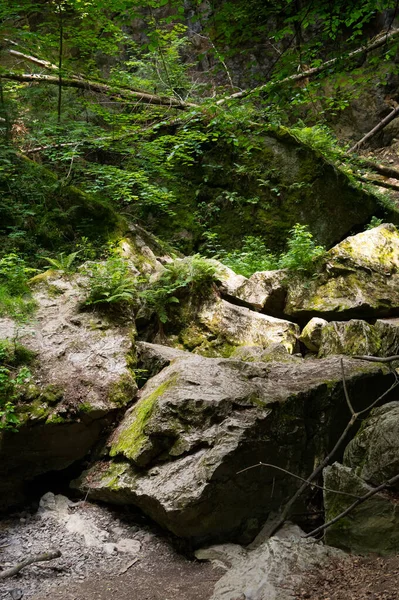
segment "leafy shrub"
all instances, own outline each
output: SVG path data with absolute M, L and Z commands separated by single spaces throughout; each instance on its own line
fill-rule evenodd
M 32 312 L 35 304 L 31 297 L 30 291 L 27 282 L 29 277 L 35 270 L 27 267 L 25 261 L 15 253 L 11 253 L 4 256 L 0 259 L 0 316 L 7 315 L 17 319 L 22 319 Z
M 76 251 L 67 255 L 63 252 L 59 254 L 56 258 L 46 257 L 42 257 L 56 270 L 61 271 L 65 273 L 71 273 L 75 271 L 75 267 L 74 263 L 80 251 Z
M 372 229 L 379 226 L 383 223 L 383 220 L 373 216 L 370 221 L 370 222 L 366 227 L 365 229 L 368 230 Z
M 325 251 L 324 247 L 316 245 L 311 234 L 306 225 L 296 224 L 290 231 L 290 235 L 287 241 L 287 251 L 278 257 L 267 248 L 262 238 L 253 236 L 248 236 L 244 238 L 244 242 L 241 249 L 228 252 L 220 250 L 213 256 L 238 273 L 249 278 L 254 272 L 284 268 L 294 271 L 310 271 L 314 265 L 316 259 L 320 258 L 324 255 Z M 211 240 L 210 241 L 215 249 L 218 245 L 215 234 L 211 234 Z
M 197 254 L 181 259 L 177 259 L 166 265 L 164 270 L 158 279 L 147 288 L 140 293 L 140 298 L 145 306 L 154 311 L 157 315 L 160 322 L 165 324 L 169 319 L 168 308 L 170 304 L 179 303 L 182 292 L 187 292 L 196 297 L 200 297 L 207 293 L 217 277 L 218 268 L 216 263 Z
M 21 395 L 25 384 L 29 382 L 31 374 L 27 366 L 21 363 L 29 363 L 35 355 L 19 344 L 6 340 L 0 340 L 0 430 L 5 429 L 16 431 L 20 422 L 16 413 L 16 403 Z
M 307 271 L 311 270 L 315 260 L 321 258 L 325 253 L 325 248 L 321 246 L 316 245 L 311 234 L 306 225 L 296 224 L 290 231 L 290 236 L 287 241 L 288 251 L 281 255 L 278 264 L 280 268 L 285 268 L 297 271 Z
M 234 270 L 237 273 L 249 277 L 256 271 L 274 270 L 278 268 L 278 258 L 266 248 L 262 238 L 254 236 L 248 236 L 244 238 L 244 242 L 241 250 L 236 250 L 229 252 L 220 252 L 218 258 L 227 266 Z
M 128 266 L 125 260 L 118 256 L 111 256 L 106 261 L 91 264 L 86 270 L 89 277 L 88 295 L 84 302 L 85 305 L 108 304 L 118 304 L 122 303 L 133 304 L 137 296 L 137 288 L 136 281 L 132 276 Z

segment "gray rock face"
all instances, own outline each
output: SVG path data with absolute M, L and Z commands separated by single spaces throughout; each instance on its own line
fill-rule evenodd
M 393 224 L 384 224 L 354 236 L 349 237 L 329 251 L 318 276 L 304 284 L 291 285 L 288 292 L 285 314 L 302 319 L 318 316 L 330 319 L 380 317 L 399 314 L 399 234 Z
M 23 501 L 26 488 L 34 477 L 52 470 L 59 470 L 84 457 L 99 439 L 101 434 L 110 424 L 118 411 L 135 397 L 137 387 L 128 367 L 132 354 L 132 336 L 133 324 L 117 327 L 99 314 L 79 311 L 79 304 L 82 298 L 82 289 L 77 280 L 63 278 L 58 272 L 47 276 L 33 292 L 39 306 L 33 321 L 21 329 L 9 319 L 0 319 L 0 328 L 3 337 L 12 339 L 18 328 L 18 341 L 36 353 L 36 358 L 32 368 L 33 378 L 26 393 L 26 397 L 16 410 L 22 423 L 18 432 L 4 431 L 0 433 L 0 510 Z
M 345 450 L 344 465 L 352 468 L 357 475 L 369 483 L 376 486 L 393 477 L 399 473 L 399 402 L 395 401 L 373 410 L 368 419 L 363 422 L 361 429 Z
M 240 300 L 251 306 L 254 309 L 273 316 L 280 316 L 283 314 L 287 290 L 287 270 L 275 270 L 273 271 L 264 271 L 255 273 L 238 287 L 233 295 Z
M 359 505 L 348 515 L 326 529 L 325 539 L 327 543 L 347 551 L 363 553 L 367 552 L 381 554 L 396 554 L 399 550 L 399 517 L 397 509 L 397 500 L 384 493 L 378 493 Z M 326 521 L 333 519 L 352 504 L 355 500 L 354 496 L 362 496 L 373 489 L 351 469 L 338 463 L 324 469 L 324 484 L 327 488 L 347 493 L 347 496 L 329 491 L 324 491 L 325 515 Z
M 297 337 L 299 333 L 299 327 L 294 323 L 281 319 L 257 313 L 245 307 L 236 306 L 223 300 L 216 300 L 204 305 L 198 315 L 198 320 L 211 334 L 221 336 L 230 346 L 258 346 L 265 348 L 273 344 L 282 344 L 290 353 L 294 352 L 297 345 Z
M 321 342 L 322 332 L 323 328 L 329 323 L 325 320 L 317 317 L 313 317 L 307 324 L 304 328 L 299 338 L 300 341 L 305 345 L 307 349 L 313 352 L 318 352 Z
M 327 323 L 320 329 L 319 359 L 330 355 L 344 354 L 349 355 L 365 355 L 382 357 L 393 356 L 399 354 L 399 319 L 378 319 L 373 326 L 365 321 L 354 319 L 346 322 L 338 321 Z
M 315 459 L 334 443 L 348 420 L 342 389 L 339 359 L 333 358 L 317 361 L 301 361 L 297 364 L 271 363 L 248 363 L 226 359 L 207 359 L 198 355 L 176 360 L 148 382 L 139 393 L 139 401 L 127 414 L 109 442 L 112 460 L 96 463 L 76 484 L 82 489 L 90 489 L 90 498 L 124 504 L 135 504 L 163 526 L 179 536 L 191 538 L 197 541 L 230 537 L 248 540 L 254 536 L 270 512 L 279 508 L 296 489 L 296 481 L 275 470 L 267 468 L 243 470 L 260 462 L 277 465 L 304 477 L 312 471 Z M 345 365 L 349 386 L 358 402 L 367 404 L 374 395 L 374 386 L 381 388 L 384 376 L 380 368 L 347 359 Z
M 306 571 L 314 566 L 319 566 L 333 557 L 345 555 L 333 548 L 317 543 L 312 539 L 304 539 L 303 533 L 298 527 L 288 524 L 273 537 L 254 550 L 250 551 L 238 545 L 228 544 L 201 549 L 195 553 L 198 560 L 210 560 L 218 564 L 223 563 L 229 571 L 216 583 L 213 595 L 210 600 L 229 600 L 233 599 L 264 600 L 292 600 L 294 591 L 297 586 L 306 575 Z

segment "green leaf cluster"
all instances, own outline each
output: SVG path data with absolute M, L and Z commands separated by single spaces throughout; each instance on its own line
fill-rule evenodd
M 140 299 L 144 307 L 155 313 L 161 323 L 166 323 L 169 319 L 170 306 L 174 304 L 179 304 L 182 297 L 189 295 L 193 298 L 204 297 L 209 291 L 218 276 L 218 265 L 213 260 L 207 259 L 197 254 L 181 259 L 177 259 L 166 265 L 159 277 L 147 287 L 140 292 Z

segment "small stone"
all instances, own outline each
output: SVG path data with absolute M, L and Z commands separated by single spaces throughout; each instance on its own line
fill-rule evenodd
M 107 543 L 103 544 L 103 552 L 106 554 L 111 555 L 109 556 L 118 554 L 118 548 L 116 544 L 107 542 L 109 543 Z

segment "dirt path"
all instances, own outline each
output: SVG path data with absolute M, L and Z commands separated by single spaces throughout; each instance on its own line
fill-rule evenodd
M 61 558 L 49 562 L 32 564 L 13 577 L 0 581 L 0 598 L 7 600 L 43 600 L 47 598 L 58 600 L 206 600 L 212 595 L 215 583 L 225 571 L 213 568 L 211 564 L 191 560 L 177 552 L 163 532 L 145 518 L 139 511 L 131 510 L 119 511 L 85 502 L 73 503 L 63 496 L 48 494 L 42 500 L 42 505 L 38 512 L 18 514 L 0 521 L 0 568 L 7 568 L 16 564 L 26 557 L 54 549 L 61 550 Z
M 309 572 L 306 578 L 306 583 L 300 586 L 296 594 L 296 599 L 323 600 L 399 600 L 399 556 L 392 557 L 353 557 L 344 561 L 337 560 L 333 561 L 327 567 Z

